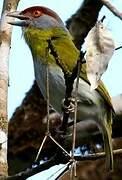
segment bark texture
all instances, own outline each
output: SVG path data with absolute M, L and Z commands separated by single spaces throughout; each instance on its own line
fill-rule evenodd
M 17 0 L 4 0 L 3 7 L 0 24 L 0 137 L 1 135 L 0 142 L 1 146 L 0 151 L 0 174 L 7 174 L 7 133 L 8 129 L 7 110 L 7 103 L 8 85 L 8 61 L 10 49 L 11 39 L 12 27 L 7 23 L 8 17 L 6 16 L 8 12 L 16 10 L 18 2 L 20 2 Z

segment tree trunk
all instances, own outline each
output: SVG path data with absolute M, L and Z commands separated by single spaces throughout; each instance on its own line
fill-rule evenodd
M 7 110 L 7 101 L 8 83 L 8 61 L 10 49 L 11 40 L 12 26 L 10 26 L 7 22 L 8 18 L 9 19 L 6 15 L 8 12 L 16 10 L 19 0 L 4 0 L 3 4 L 3 8 L 1 17 L 0 28 L 0 175 L 4 174 L 5 176 L 7 173 L 7 133 L 8 129 Z

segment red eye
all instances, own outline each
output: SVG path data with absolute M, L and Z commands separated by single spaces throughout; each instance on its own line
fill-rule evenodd
M 33 17 L 37 18 L 36 17 L 42 16 L 41 15 L 43 14 L 42 11 L 36 10 L 32 13 Z

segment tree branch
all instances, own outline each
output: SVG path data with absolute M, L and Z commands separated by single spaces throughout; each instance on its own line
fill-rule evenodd
M 8 18 L 6 15 L 7 13 L 11 11 L 15 11 L 17 7 L 19 0 L 4 0 L 0 24 L 0 134 L 1 138 L 0 141 L 5 141 L 6 141 L 7 137 L 8 126 L 7 115 L 7 105 L 8 79 L 8 59 L 9 57 L 11 40 L 12 26 L 10 26 L 7 22 Z M 7 174 L 7 143 L 5 143 L 1 146 L 0 153 L 0 174 Z M 3 142 L 0 142 L 1 143 Z
M 89 31 L 95 24 L 97 20 L 99 13 L 100 9 L 102 8 L 102 4 L 100 0 L 84 0 L 81 6 L 77 11 L 77 12 L 70 17 L 66 22 L 66 26 L 70 32 L 74 39 L 74 42 L 77 48 L 80 50 L 82 45 L 84 42 L 84 40 L 87 35 Z
M 118 11 L 116 7 L 113 5 L 107 0 L 101 0 L 102 4 L 106 6 L 112 13 L 120 19 L 122 20 L 122 13 Z
M 38 167 L 33 168 L 29 168 L 24 171 L 20 172 L 19 173 L 12 176 L 9 176 L 5 179 L 10 180 L 25 180 L 29 177 L 38 173 L 47 169 L 48 169 L 53 166 L 56 165 L 56 158 L 55 160 L 56 157 L 55 156 L 53 157 L 49 160 L 42 164 L 37 166 Z
M 75 156 L 75 158 L 77 161 L 81 161 L 92 160 L 96 160 L 102 158 L 104 158 L 106 154 L 104 153 L 106 152 L 102 152 L 98 153 L 90 154 L 87 156 Z M 119 155 L 122 154 L 122 149 L 115 149 L 117 150 L 113 150 L 113 154 L 115 155 Z
M 54 159 L 59 157 L 55 156 L 53 157 L 49 160 L 46 162 L 42 164 L 37 166 L 38 167 L 28 169 L 17 174 L 12 176 L 9 176 L 5 179 L 8 180 L 26 180 L 26 178 L 27 178 L 38 173 L 47 169 L 54 165 L 58 164 L 58 160 L 56 164 L 56 159 Z M 104 153 L 106 152 L 99 152 L 101 153 L 96 153 L 85 156 L 74 156 L 74 159 L 77 161 L 86 161 L 93 160 L 91 161 L 96 160 L 102 158 L 104 158 L 106 154 Z M 114 150 L 113 153 L 114 155 L 118 155 L 122 154 L 122 149 L 116 149 L 118 150 Z M 72 162 L 72 160 L 70 163 L 71 166 Z M 69 164 L 68 165 L 69 167 Z

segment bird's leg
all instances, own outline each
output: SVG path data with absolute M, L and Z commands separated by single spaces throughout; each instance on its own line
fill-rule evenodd
M 81 50 L 79 58 L 77 61 L 77 63 L 75 67 L 74 67 L 71 75 L 69 75 L 65 73 L 64 74 L 66 89 L 65 96 L 65 100 L 64 98 L 62 105 L 63 103 L 62 109 L 67 113 L 74 112 L 75 110 L 75 103 L 76 97 L 72 97 L 72 94 L 74 81 L 77 77 L 78 70 L 79 68 L 79 72 L 81 70 L 83 62 L 84 63 L 85 63 L 84 58 L 83 58 L 86 52 L 83 53 Z M 78 98 L 77 101 L 78 102 L 79 102 Z

